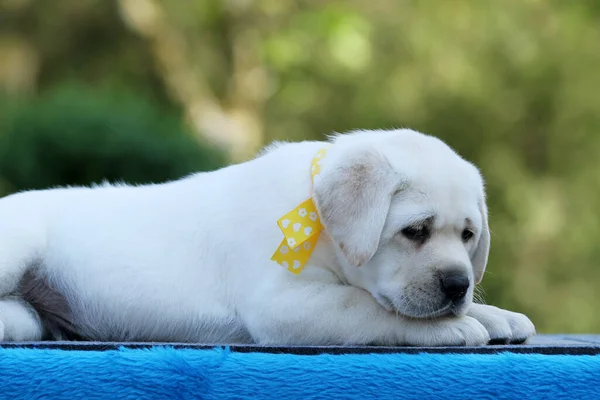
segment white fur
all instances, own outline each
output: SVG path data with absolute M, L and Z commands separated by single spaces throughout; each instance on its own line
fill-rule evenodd
M 340 344 L 432 345 L 482 345 L 492 338 L 511 340 L 529 338 L 536 330 L 526 316 L 471 302 L 473 287 L 482 277 L 487 261 L 489 238 L 483 184 L 478 171 L 438 139 L 409 130 L 361 131 L 335 136 L 328 142 L 279 143 L 271 146 L 257 159 L 208 173 L 199 173 L 171 183 L 144 186 L 106 185 L 90 188 L 69 188 L 24 192 L 0 199 L 0 298 L 0 340 L 39 340 L 44 332 L 38 316 L 12 295 L 26 270 L 36 267 L 68 301 L 73 323 L 80 334 L 94 340 L 216 342 L 311 345 Z M 312 157 L 323 146 L 330 147 L 314 192 L 326 228 L 305 270 L 297 277 L 269 259 L 283 237 L 275 221 L 313 194 L 309 170 Z M 464 305 L 444 309 L 437 275 L 451 267 L 467 274 L 471 283 Z M 401 235 L 400 230 L 432 212 L 436 215 L 431 240 L 419 247 Z M 476 236 L 466 244 L 460 238 L 467 217 Z

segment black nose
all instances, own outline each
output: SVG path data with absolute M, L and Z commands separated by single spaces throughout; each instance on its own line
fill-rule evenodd
M 445 294 L 447 298 L 453 301 L 458 301 L 465 297 L 466 294 L 469 287 L 469 279 L 467 275 L 463 273 L 459 272 L 450 272 L 445 274 L 441 278 L 441 285 L 443 293 Z

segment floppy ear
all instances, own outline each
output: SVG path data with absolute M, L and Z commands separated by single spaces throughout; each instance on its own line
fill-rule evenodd
M 475 284 L 479 284 L 482 280 L 487 264 L 490 247 L 490 234 L 488 222 L 488 211 L 484 197 L 479 204 L 482 220 L 482 232 L 476 248 L 471 260 L 474 272 Z
M 315 182 L 314 191 L 314 199 L 321 217 L 321 221 L 332 240 L 339 248 L 349 264 L 358 267 L 369 261 L 377 250 L 390 205 L 393 193 L 399 182 L 398 176 L 385 158 L 374 151 L 359 150 L 349 154 L 327 156 L 322 171 Z

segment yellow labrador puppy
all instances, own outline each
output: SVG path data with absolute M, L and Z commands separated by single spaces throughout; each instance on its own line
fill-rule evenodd
M 109 185 L 87 188 L 66 188 L 18 193 L 0 200 L 0 340 L 15 341 L 73 337 L 105 341 L 165 341 L 286 345 L 482 345 L 491 341 L 522 342 L 536 333 L 527 316 L 472 302 L 473 288 L 484 276 L 490 244 L 484 189 L 478 170 L 438 139 L 405 129 L 386 131 L 359 131 L 333 137 L 327 142 L 276 143 L 249 162 L 163 184 L 141 186 Z M 294 210 L 312 221 L 308 230 L 281 218 Z M 292 236 L 304 231 L 311 239 L 302 243 L 284 235 L 287 228 Z

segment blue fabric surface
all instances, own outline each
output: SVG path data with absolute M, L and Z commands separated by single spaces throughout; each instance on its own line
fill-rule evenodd
M 200 350 L 157 347 L 149 349 L 124 349 L 116 351 L 77 351 L 30 349 L 0 349 L 0 399 L 7 399 L 215 399 L 219 398 L 258 399 L 395 399 L 400 398 L 481 399 L 585 399 L 600 398 L 600 356 L 536 355 L 502 353 L 491 355 L 459 354 L 428 354 L 330 355 L 304 356 L 283 354 L 241 353 L 230 352 L 226 349 Z

